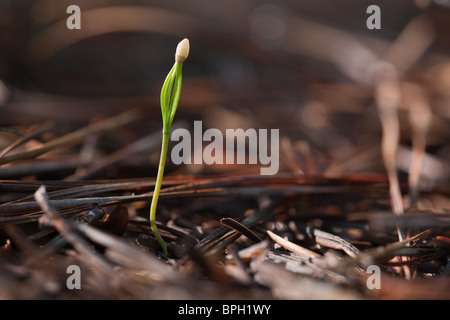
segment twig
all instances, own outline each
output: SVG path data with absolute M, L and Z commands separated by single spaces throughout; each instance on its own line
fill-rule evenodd
M 181 275 L 167 267 L 168 266 L 156 258 L 143 252 L 136 247 L 131 245 L 122 239 L 97 229 L 87 224 L 78 224 L 77 229 L 82 233 L 96 243 L 100 244 L 108 249 L 107 255 L 113 260 L 120 264 L 134 269 L 143 270 L 153 273 L 151 276 L 159 281 L 165 281 L 176 282 L 181 280 Z
M 84 128 L 80 129 L 61 137 L 57 138 L 42 145 L 41 147 L 0 158 L 0 165 L 1 165 L 15 161 L 34 158 L 41 155 L 58 148 L 69 147 L 79 144 L 87 137 L 91 135 L 100 134 L 112 129 L 129 123 L 138 119 L 138 113 L 135 111 L 128 111 L 121 114 L 88 126 Z
M 224 218 L 220 220 L 221 224 L 222 224 L 233 229 L 237 231 L 248 238 L 256 243 L 257 243 L 263 240 L 255 234 L 255 233 L 245 226 L 237 221 L 231 218 Z
M 321 255 L 308 249 L 302 247 L 290 241 L 286 240 L 279 236 L 269 230 L 267 230 L 268 235 L 277 243 L 288 250 L 298 255 L 302 256 L 306 256 L 314 258 L 321 257 Z
M 351 257 L 356 257 L 360 253 L 357 248 L 347 241 L 338 236 L 315 228 L 310 226 L 302 226 L 298 223 L 294 223 L 296 228 L 300 228 L 306 232 L 310 238 L 318 244 L 327 247 L 344 251 L 347 254 Z
M 39 126 L 35 126 L 29 129 L 27 133 L 16 140 L 7 147 L 1 152 L 0 153 L 0 158 L 4 156 L 9 152 L 20 145 L 32 139 L 42 133 L 47 131 L 52 128 L 54 124 L 50 122 L 47 122 Z
M 397 255 L 397 252 L 405 247 L 412 242 L 416 242 L 431 233 L 428 230 L 415 235 L 404 240 L 389 244 L 385 246 L 365 250 L 355 257 L 348 257 L 341 261 L 333 268 L 339 272 L 344 272 L 347 268 L 352 267 L 355 265 L 360 265 L 367 266 L 374 263 L 378 260 L 387 260 Z
M 87 167 L 81 169 L 72 175 L 63 179 L 66 181 L 74 181 L 78 180 L 89 179 L 103 170 L 119 162 L 129 158 L 135 155 L 144 151 L 150 151 L 154 150 L 159 147 L 160 143 L 161 136 L 161 132 L 155 132 L 138 140 L 115 152 L 101 159 L 96 160 L 96 161 Z M 175 129 L 181 127 L 181 123 L 177 122 L 171 126 Z
M 392 209 L 394 213 L 398 215 L 403 214 L 404 211 L 399 182 L 397 174 L 396 161 L 396 153 L 400 136 L 399 121 L 397 113 L 397 109 L 400 101 L 400 93 L 397 78 L 396 71 L 393 66 L 386 64 L 382 64 L 377 71 L 377 81 L 375 89 L 375 95 L 383 132 L 382 133 L 382 144 L 381 146 L 384 164 L 387 172 L 390 188 Z M 405 237 L 399 234 L 400 240 Z
M 91 246 L 81 237 L 74 232 L 73 233 L 72 227 L 70 222 L 65 221 L 51 204 L 48 199 L 44 186 L 41 186 L 35 193 L 35 197 L 37 202 L 45 213 L 53 223 L 54 228 L 79 252 L 86 257 L 88 263 L 92 266 L 97 267 L 94 269 L 112 275 L 114 271 L 111 265 L 107 262 L 98 254 L 90 249 Z
M 404 95 L 407 100 L 406 102 L 406 106 L 409 110 L 409 121 L 411 125 L 412 133 L 412 155 L 408 179 L 409 187 L 409 196 L 410 200 L 409 206 L 410 210 L 416 202 L 419 194 L 420 184 L 420 179 L 424 162 L 426 146 L 427 135 L 432 119 L 431 109 L 424 90 L 420 86 L 413 84 L 406 84 L 405 87 L 406 91 Z

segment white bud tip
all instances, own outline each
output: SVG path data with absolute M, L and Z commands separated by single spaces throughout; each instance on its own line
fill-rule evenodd
M 187 58 L 189 54 L 190 45 L 189 44 L 189 40 L 186 38 L 185 37 L 177 46 L 175 56 L 175 61 L 179 63 L 183 63 Z

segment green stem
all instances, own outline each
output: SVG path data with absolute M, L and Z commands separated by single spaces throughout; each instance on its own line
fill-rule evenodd
M 151 204 L 150 211 L 150 220 L 151 228 L 158 242 L 163 250 L 163 254 L 167 256 L 168 255 L 167 246 L 165 242 L 162 238 L 160 234 L 156 225 L 156 209 L 162 182 L 163 178 L 168 148 L 169 139 L 170 133 L 170 127 L 168 130 L 165 126 L 163 129 L 162 144 L 162 148 L 161 152 L 158 172 L 154 191 Z

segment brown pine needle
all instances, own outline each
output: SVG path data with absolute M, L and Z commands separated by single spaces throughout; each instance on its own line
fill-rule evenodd
M 19 160 L 30 159 L 34 158 L 53 150 L 60 148 L 67 148 L 79 144 L 89 136 L 103 133 L 107 131 L 132 122 L 138 119 L 138 113 L 135 111 L 128 111 L 123 113 L 75 131 L 66 135 L 50 141 L 35 149 L 29 150 L 0 158 L 0 165 Z
M 256 243 L 257 243 L 263 240 L 255 234 L 255 233 L 245 226 L 237 221 L 231 218 L 224 218 L 220 220 L 221 224 L 222 224 L 231 228 L 235 230 L 248 238 Z
M 269 230 L 267 230 L 268 235 L 277 243 L 284 248 L 296 254 L 301 256 L 305 256 L 313 258 L 317 258 L 321 256 L 321 255 L 308 249 L 302 247 L 277 235 Z

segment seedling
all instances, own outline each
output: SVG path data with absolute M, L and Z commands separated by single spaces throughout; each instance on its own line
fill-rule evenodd
M 163 254 L 167 256 L 168 255 L 166 242 L 162 238 L 158 230 L 156 223 L 156 210 L 163 177 L 167 154 L 172 122 L 177 108 L 180 96 L 182 83 L 182 66 L 189 53 L 189 43 L 188 39 L 183 39 L 176 48 L 175 61 L 174 65 L 168 74 L 162 87 L 160 100 L 163 124 L 162 137 L 162 146 L 156 182 L 150 209 L 150 222 L 152 230 L 158 242 L 163 250 Z

